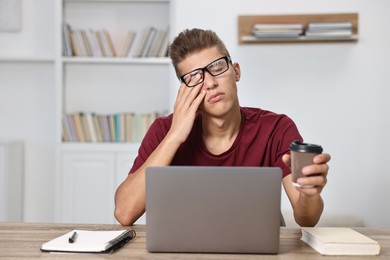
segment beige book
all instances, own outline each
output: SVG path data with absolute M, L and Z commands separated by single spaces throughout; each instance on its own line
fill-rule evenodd
M 379 243 L 372 239 L 350 228 L 330 227 L 306 227 L 302 229 L 302 240 L 322 255 L 378 255 L 380 252 L 380 247 Z
M 86 140 L 84 133 L 83 124 L 81 120 L 81 113 L 76 113 L 72 115 L 74 116 L 73 117 L 75 125 L 75 129 L 77 133 L 79 143 L 80 142 L 85 142 Z
M 117 55 L 119 57 L 127 57 L 133 44 L 136 34 L 136 32 L 132 31 L 128 31 L 121 45 Z
M 80 30 L 81 37 L 84 47 L 86 54 L 85 52 L 85 56 L 93 56 L 91 45 L 91 44 L 87 36 L 87 34 L 85 30 Z
M 112 41 L 110 35 L 108 31 L 103 29 L 102 31 L 103 33 L 103 37 L 104 41 L 108 48 L 107 47 L 108 51 L 109 52 L 111 57 L 115 57 L 116 56 L 116 52 Z
M 76 31 L 72 30 L 70 33 L 71 46 L 73 55 L 76 56 L 82 56 L 81 48 L 77 39 L 77 35 Z
M 102 37 L 102 33 L 99 31 L 95 31 L 95 35 L 98 43 L 99 48 L 101 52 L 103 57 L 109 56 L 109 54 L 107 54 L 107 52 L 105 48 L 104 42 Z
M 91 113 L 85 113 L 84 115 L 85 123 L 87 130 L 89 138 L 88 142 L 89 141 L 92 142 L 96 142 L 98 141 L 96 127 L 95 129 L 94 118 L 93 120 L 94 115 Z
M 104 137 L 101 123 L 99 118 L 100 116 L 96 114 L 93 114 L 93 119 L 94 127 L 96 131 L 97 138 L 97 142 L 102 142 L 104 141 Z

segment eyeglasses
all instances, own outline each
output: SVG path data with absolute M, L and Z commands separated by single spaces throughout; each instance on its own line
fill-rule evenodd
M 204 74 L 206 70 L 210 75 L 215 76 L 221 75 L 229 69 L 229 62 L 231 62 L 231 58 L 229 56 L 225 56 L 218 59 L 205 66 L 206 67 L 196 69 L 179 77 L 179 80 L 183 83 L 188 87 L 193 87 L 203 82 L 204 80 Z

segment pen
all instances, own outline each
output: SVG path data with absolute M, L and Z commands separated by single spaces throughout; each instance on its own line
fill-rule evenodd
M 74 243 L 76 239 L 77 235 L 77 234 L 76 230 L 75 232 L 72 232 L 74 233 L 70 236 L 68 241 L 70 242 L 68 243 Z

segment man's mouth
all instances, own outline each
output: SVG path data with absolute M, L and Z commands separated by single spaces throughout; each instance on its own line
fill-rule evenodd
M 217 93 L 213 95 L 208 99 L 208 103 L 215 103 L 221 100 L 226 95 L 223 93 Z

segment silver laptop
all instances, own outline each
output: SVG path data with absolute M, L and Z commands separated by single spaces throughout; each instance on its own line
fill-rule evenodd
M 215 167 L 181 166 L 171 166 L 167 167 L 150 167 L 146 169 L 146 243 L 148 252 L 187 252 L 220 253 L 261 253 L 274 254 L 278 252 L 279 245 L 280 221 L 281 181 L 282 173 L 280 168 L 255 167 Z

